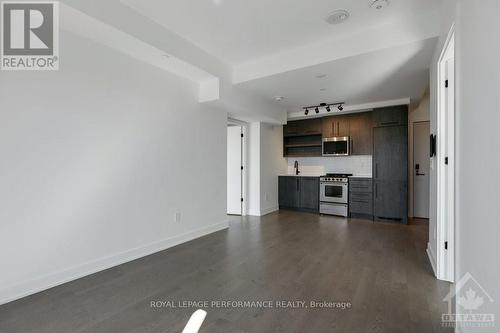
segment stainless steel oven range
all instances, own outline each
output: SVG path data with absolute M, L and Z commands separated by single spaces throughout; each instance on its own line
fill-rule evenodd
M 349 184 L 348 177 L 353 175 L 351 174 L 327 174 L 324 176 L 320 177 L 320 214 L 336 215 L 346 217 L 348 216 L 348 197 L 349 189 L 348 191 Z

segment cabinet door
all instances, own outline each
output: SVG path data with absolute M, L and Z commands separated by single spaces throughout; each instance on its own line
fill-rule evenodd
M 310 177 L 300 177 L 300 208 L 308 210 L 317 211 L 319 210 L 319 178 L 314 177 L 308 178 Z
M 298 208 L 299 204 L 299 195 L 300 183 L 299 185 L 300 177 L 291 177 L 283 176 L 279 178 L 279 203 L 280 207 Z
M 317 134 L 321 133 L 322 130 L 321 125 L 321 118 L 317 118 L 315 119 L 304 120 L 301 125 L 301 134 Z
M 344 137 L 345 136 L 350 136 L 350 116 L 339 116 L 337 120 L 337 128 L 336 133 L 334 136 Z
M 334 118 L 334 117 L 329 116 L 331 117 L 326 117 L 322 118 L 322 132 L 323 138 L 335 137 L 334 136 L 334 128 L 336 128 Z
M 374 217 L 380 218 L 399 219 L 405 223 L 407 222 L 407 182 L 401 181 L 375 180 L 374 183 L 373 203 Z
M 322 119 L 322 129 L 323 137 L 326 138 L 330 137 L 349 136 L 350 125 L 350 116 L 329 116 L 331 117 L 326 117 Z
M 298 134 L 298 130 L 297 123 L 296 121 L 291 121 L 284 125 L 283 128 L 283 132 L 285 136 L 289 135 L 293 135 Z
M 408 106 L 396 106 L 394 107 L 380 108 L 373 111 L 373 127 L 388 126 L 392 126 L 407 125 L 408 119 Z
M 379 127 L 373 129 L 373 175 L 374 179 L 383 180 L 390 180 L 407 181 L 407 169 L 408 162 L 407 151 L 408 147 L 407 138 L 407 126 L 393 126 L 391 127 Z
M 365 113 L 360 113 L 351 115 L 350 123 L 349 125 L 350 129 L 351 145 L 351 155 L 373 155 L 373 145 L 372 122 L 372 112 L 367 112 Z

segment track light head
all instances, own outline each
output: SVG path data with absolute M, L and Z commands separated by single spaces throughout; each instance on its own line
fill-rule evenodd
M 342 104 L 339 104 L 338 106 L 338 110 L 340 111 L 344 111 L 342 110 L 344 109 Z
M 330 106 L 327 106 L 326 109 L 327 112 L 330 112 L 331 110 Z
M 307 109 L 306 108 L 304 114 L 307 116 L 309 114 L 309 110 Z
M 319 108 L 317 106 L 315 109 L 316 114 L 320 113 L 319 112 Z

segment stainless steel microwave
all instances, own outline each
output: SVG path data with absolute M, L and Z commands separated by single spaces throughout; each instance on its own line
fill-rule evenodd
M 323 151 L 323 156 L 350 156 L 350 137 L 332 137 L 323 139 L 323 143 L 322 147 Z

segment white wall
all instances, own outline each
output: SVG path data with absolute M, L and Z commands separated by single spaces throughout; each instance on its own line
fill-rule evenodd
M 294 162 L 299 161 L 299 167 L 300 175 L 311 176 L 319 176 L 328 173 L 351 173 L 355 175 L 371 177 L 372 173 L 372 155 L 358 155 L 360 156 L 336 157 L 318 157 L 296 158 L 287 158 L 288 170 L 288 174 L 294 174 Z
M 456 156 L 457 160 L 456 189 L 456 275 L 458 279 L 467 272 L 471 273 L 496 302 L 492 303 L 486 302 L 480 309 L 480 313 L 495 313 L 498 327 L 500 314 L 500 285 L 497 280 L 500 275 L 500 265 L 498 260 L 500 232 L 498 201 L 498 190 L 500 183 L 497 173 L 500 168 L 500 157 L 498 153 L 498 127 L 500 123 L 500 101 L 499 97 L 500 85 L 500 43 L 494 38 L 500 30 L 500 2 L 496 0 L 484 0 L 480 2 L 460 0 L 456 1 L 447 0 L 443 11 L 445 23 L 444 35 L 452 20 L 456 21 L 456 75 L 457 82 Z M 431 117 L 434 129 L 436 124 L 435 83 L 436 61 L 434 61 L 431 91 Z M 480 332 L 497 332 L 498 328 L 481 328 Z M 462 332 L 474 332 L 480 330 L 473 328 L 462 328 Z
M 227 131 L 227 214 L 242 215 L 242 204 L 241 200 L 243 194 L 242 191 L 242 172 L 241 168 L 243 164 L 242 155 L 242 137 L 241 139 L 242 129 L 240 126 L 228 126 Z
M 500 43 L 498 37 L 500 30 L 500 2 L 496 0 L 483 0 L 479 3 L 468 1 L 460 1 L 457 23 L 457 71 L 458 81 L 457 140 L 456 144 L 457 166 L 457 187 L 456 191 L 457 223 L 456 238 L 458 246 L 457 253 L 457 276 L 461 276 L 466 272 L 470 272 L 490 294 L 497 303 L 488 303 L 480 309 L 482 313 L 495 313 L 497 328 L 481 330 L 483 332 L 498 332 L 500 313 L 500 263 L 498 257 L 500 250 L 499 196 L 500 180 L 497 174 L 500 167 L 499 141 L 500 107 Z M 463 329 L 464 332 L 472 332 L 474 329 Z
M 260 177 L 261 167 L 260 169 L 261 157 L 260 153 L 261 149 L 261 139 L 260 135 L 261 123 L 257 122 L 253 122 L 248 125 L 248 140 L 247 138 L 248 145 L 247 158 L 248 164 L 247 181 L 248 187 L 246 195 L 248 199 L 246 209 L 247 207 L 247 215 L 260 216 L 261 214 L 260 187 L 261 189 Z
M 254 122 L 249 125 L 248 136 L 249 148 L 248 159 L 249 163 L 248 180 L 249 188 L 247 196 L 248 200 L 247 212 L 249 215 L 260 216 L 273 212 L 279 208 L 278 199 L 278 175 L 286 173 L 286 161 L 283 157 L 283 126 Z
M 443 0 L 441 12 L 442 20 L 441 35 L 437 44 L 435 52 L 430 68 L 429 107 L 430 119 L 430 133 L 437 135 L 437 68 L 438 60 L 442 49 L 446 40 L 447 35 L 455 19 L 456 11 L 456 0 Z M 430 191 L 429 195 L 430 199 L 429 228 L 429 233 L 428 252 L 434 265 L 435 265 L 437 256 L 437 174 L 436 157 L 431 159 L 430 168 Z
M 0 278 L 0 303 L 5 302 L 119 263 L 157 251 L 188 239 L 226 227 L 226 114 L 200 105 L 197 101 L 198 86 L 71 34 L 61 32 L 61 70 L 57 72 L 1 72 L 0 77 L 0 185 L 0 260 L 2 264 Z M 175 212 L 181 212 L 181 222 L 175 223 Z
M 278 176 L 286 172 L 287 167 L 285 158 L 283 156 L 283 126 L 279 125 L 271 125 L 262 123 L 261 126 L 260 138 L 261 142 L 260 167 L 260 205 L 261 215 L 264 215 L 279 209 L 278 186 Z
M 409 149 L 408 160 L 409 192 L 409 216 L 412 217 L 414 216 L 413 206 L 414 204 L 414 179 L 415 175 L 413 171 L 414 161 L 414 135 L 413 131 L 415 122 L 419 122 L 430 121 L 430 99 L 429 90 L 427 89 L 419 103 L 415 107 L 410 106 L 409 113 L 409 122 L 408 135 Z

